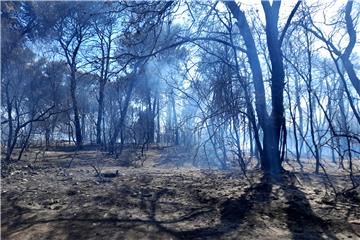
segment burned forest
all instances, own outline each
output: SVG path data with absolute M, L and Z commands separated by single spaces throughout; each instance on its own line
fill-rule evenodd
M 77 239 L 235 239 L 311 239 L 360 239 L 360 2 L 348 0 L 259 1 L 1 1 L 1 240 Z

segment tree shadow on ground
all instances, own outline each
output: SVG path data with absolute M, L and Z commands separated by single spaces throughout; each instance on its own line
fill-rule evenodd
M 305 239 L 337 239 L 332 230 L 329 222 L 325 221 L 314 213 L 306 196 L 304 192 L 299 189 L 295 184 L 296 178 L 293 173 L 288 173 L 283 176 L 281 187 L 282 187 L 288 205 L 285 209 L 287 220 L 287 225 L 292 235 L 292 239 L 296 240 Z
M 212 226 L 199 228 L 188 230 L 177 230 L 174 228 L 168 227 L 163 223 L 156 220 L 156 209 L 158 201 L 165 192 L 158 192 L 150 202 L 150 206 L 148 210 L 149 218 L 162 232 L 165 232 L 179 239 L 197 239 L 218 238 L 225 234 L 235 230 L 246 221 L 248 217 L 252 215 L 252 211 L 254 211 L 254 204 L 260 204 L 265 205 L 270 203 L 270 194 L 272 190 L 272 186 L 265 176 L 261 178 L 260 183 L 259 183 L 245 190 L 245 192 L 241 197 L 224 201 L 220 206 L 220 222 Z
M 55 228 L 47 233 L 46 239 L 51 239 L 60 235 L 65 236 L 69 239 L 98 239 L 102 235 L 94 235 L 95 228 L 101 227 L 101 231 L 105 230 L 112 235 L 105 236 L 109 239 L 115 239 L 116 231 L 126 231 L 144 225 L 151 226 L 157 229 L 155 232 L 178 239 L 198 239 L 217 238 L 227 233 L 235 230 L 244 222 L 254 209 L 254 204 L 257 203 L 265 204 L 269 203 L 269 196 L 271 192 L 271 185 L 263 178 L 259 183 L 245 190 L 245 193 L 239 198 L 226 200 L 217 207 L 216 202 L 206 202 L 202 199 L 195 199 L 195 207 L 189 207 L 183 215 L 164 220 L 157 216 L 160 206 L 165 203 L 160 201 L 162 197 L 170 197 L 175 198 L 174 193 L 165 188 L 150 191 L 151 194 L 145 192 L 139 196 L 140 202 L 136 207 L 141 209 L 145 213 L 145 217 L 118 218 L 118 216 L 103 217 L 96 209 L 86 210 L 79 212 L 72 216 L 60 213 L 56 216 L 50 219 L 23 219 L 18 223 L 9 229 L 5 236 L 28 229 L 34 226 L 45 224 L 51 224 Z M 113 192 L 101 197 L 94 197 L 93 200 L 103 206 L 110 207 L 116 205 L 118 201 L 125 201 L 132 191 L 123 191 L 117 193 Z M 219 223 L 206 225 L 205 227 L 193 228 L 197 220 L 203 217 L 219 218 Z M 185 222 L 190 223 L 185 228 L 180 230 L 174 225 L 183 223 Z
M 315 215 L 305 194 L 295 184 L 295 176 L 289 173 L 283 176 L 279 182 L 274 182 L 267 176 L 263 176 L 259 182 L 250 187 L 238 198 L 232 198 L 221 202 L 217 199 L 206 202 L 194 195 L 192 202 L 194 206 L 187 206 L 185 213 L 180 216 L 164 218 L 157 214 L 162 211 L 162 207 L 166 198 L 177 199 L 174 191 L 165 187 L 152 189 L 142 193 L 135 198 L 140 202 L 134 205 L 128 205 L 128 208 L 136 208 L 141 210 L 144 214 L 139 217 L 134 216 L 119 218 L 117 214 L 104 216 L 104 212 L 112 207 L 123 203 L 125 206 L 135 189 L 128 188 L 110 192 L 103 196 L 93 196 L 94 206 L 101 206 L 103 213 L 101 214 L 98 208 L 84 209 L 74 215 L 64 214 L 60 212 L 54 217 L 50 219 L 41 219 L 37 218 L 25 219 L 18 218 L 17 221 L 21 221 L 9 228 L 5 236 L 41 224 L 52 224 L 53 228 L 49 230 L 45 239 L 53 239 L 60 235 L 65 236 L 69 239 L 125 239 L 119 235 L 127 232 L 132 229 L 143 232 L 144 239 L 150 230 L 153 236 L 162 235 L 177 239 L 218 239 L 226 235 L 239 230 L 243 224 L 254 223 L 253 215 L 263 213 L 265 209 L 271 211 L 271 195 L 274 184 L 279 184 L 283 191 L 287 204 L 284 210 L 287 226 L 291 233 L 293 239 L 337 239 L 332 231 L 330 223 Z M 207 219 L 211 218 L 219 220 L 213 223 L 207 222 L 200 227 L 196 226 L 198 219 Z M 185 186 L 186 191 L 192 192 L 191 186 Z M 175 211 L 184 206 L 178 204 Z M 188 224 L 184 227 L 178 227 L 185 223 Z

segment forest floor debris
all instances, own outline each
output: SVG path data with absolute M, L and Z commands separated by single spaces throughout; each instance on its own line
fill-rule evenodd
M 143 167 L 121 167 L 121 159 L 117 160 L 97 152 L 78 152 L 70 167 L 66 167 L 71 158 L 72 153 L 60 152 L 48 152 L 44 159 L 31 163 L 31 158 L 13 166 L 11 175 L 2 179 L 2 223 L 1 227 L 2 239 L 202 239 L 360 239 L 360 197 L 359 188 L 336 198 L 324 181 L 324 176 L 313 174 L 309 172 L 284 175 L 278 182 L 271 181 L 255 170 L 248 171 L 248 177 L 254 182 L 251 186 L 239 171 L 226 171 L 198 169 L 186 166 L 180 166 L 177 158 L 171 166 L 172 158 L 165 160 L 172 150 L 151 149 Z M 111 173 L 118 171 L 118 175 L 106 181 L 100 181 L 91 165 L 101 160 L 101 171 Z M 332 169 L 330 177 L 335 186 L 343 187 L 349 183 L 344 174 Z

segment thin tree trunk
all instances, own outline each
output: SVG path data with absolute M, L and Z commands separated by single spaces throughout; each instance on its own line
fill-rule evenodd
M 11 146 L 13 135 L 13 128 L 12 109 L 12 104 L 10 100 L 9 91 L 8 87 L 9 83 L 7 83 L 5 88 L 6 100 L 7 106 L 8 124 L 8 134 L 6 154 L 5 160 L 4 160 L 6 165 L 7 164 L 10 162 L 12 151 Z
M 29 131 L 26 137 L 26 138 L 23 143 L 17 160 L 20 161 L 24 151 L 28 145 L 29 140 L 32 132 L 33 124 L 31 123 L 30 122 Z
M 318 174 L 319 172 L 320 164 L 320 160 L 319 151 L 317 143 L 315 139 L 314 118 L 314 112 L 313 99 L 312 90 L 313 92 L 312 85 L 312 63 L 311 48 L 309 36 L 307 32 L 306 33 L 307 52 L 308 70 L 308 77 L 307 88 L 309 105 L 310 129 L 311 138 L 314 150 L 314 155 L 316 163 L 315 169 L 315 173 Z
M 161 140 L 160 137 L 160 97 L 158 97 L 157 100 L 157 134 L 156 143 L 159 144 Z
M 115 151 L 115 145 L 118 138 L 120 132 L 122 132 L 124 125 L 129 105 L 133 90 L 135 86 L 136 79 L 131 79 L 131 81 L 127 91 L 125 99 L 124 104 L 121 110 L 121 115 L 119 120 L 115 123 L 114 130 L 109 142 L 109 149 L 110 153 L 114 153 Z

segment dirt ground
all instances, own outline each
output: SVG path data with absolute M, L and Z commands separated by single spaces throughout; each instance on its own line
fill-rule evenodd
M 136 159 L 131 153 L 126 153 L 119 159 L 114 159 L 98 151 L 90 150 L 74 153 L 66 151 L 49 151 L 35 159 L 35 152 L 27 154 L 22 162 L 14 165 L 10 176 L 2 178 L 1 225 L 2 239 L 15 239 L 20 240 L 39 239 L 360 239 L 360 194 L 358 189 L 339 195 L 335 198 L 332 188 L 324 174 L 316 175 L 310 171 L 303 173 L 297 172 L 285 175 L 275 181 L 262 176 L 258 170 L 249 171 L 246 178 L 237 170 L 227 171 L 198 169 L 190 166 L 190 161 L 180 161 L 189 157 L 187 152 L 172 148 L 155 148 L 148 151 L 146 160 L 141 167 L 141 158 L 135 166 L 125 167 L 129 158 Z M 336 190 L 347 188 L 350 182 L 349 178 L 334 165 L 329 171 L 329 176 Z M 95 166 L 104 173 L 115 173 L 117 169 L 119 173 L 115 178 L 97 177 L 91 165 Z M 290 169 L 296 165 L 291 163 L 285 166 Z

